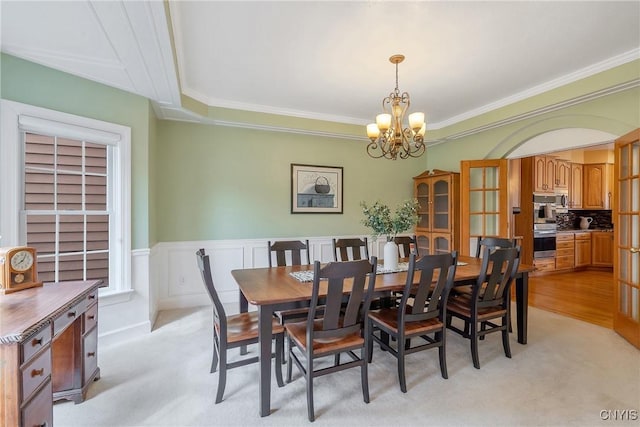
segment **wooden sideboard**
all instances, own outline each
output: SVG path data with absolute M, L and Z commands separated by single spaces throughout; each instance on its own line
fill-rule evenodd
M 83 401 L 90 383 L 99 378 L 100 372 L 97 363 L 97 339 L 98 289 L 102 280 L 53 283 L 0 296 L 0 425 L 13 426 L 53 426 L 53 402 L 59 400 L 71 400 L 78 403 Z

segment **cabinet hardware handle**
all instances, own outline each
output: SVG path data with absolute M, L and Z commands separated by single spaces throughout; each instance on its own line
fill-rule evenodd
M 76 316 L 76 312 L 74 311 L 72 312 L 68 312 L 68 317 L 74 317 Z
M 631 253 L 638 253 L 640 252 L 640 248 L 631 247 L 630 250 Z
M 96 295 L 95 297 L 95 294 L 90 294 L 89 296 L 88 294 L 88 299 L 95 299 Z
M 34 369 L 31 372 L 31 377 L 42 376 L 44 372 L 44 369 L 42 368 L 38 370 Z
M 33 347 L 37 346 L 38 345 L 42 345 L 43 339 L 41 338 L 37 338 L 39 339 L 34 338 L 31 343 Z
M 96 317 L 93 315 L 89 316 L 88 317 L 89 320 L 92 320 Z
M 93 357 L 95 356 L 95 352 L 90 352 L 88 353 L 87 354 L 88 357 Z

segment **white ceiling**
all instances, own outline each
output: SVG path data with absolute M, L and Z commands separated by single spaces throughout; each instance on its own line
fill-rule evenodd
M 429 128 L 439 128 L 640 57 L 640 1 L 537 2 L 525 1 L 476 2 L 307 1 L 303 2 L 169 1 L 176 57 L 172 55 L 170 30 L 163 1 L 30 1 L 22 2 L 1 0 L 1 50 L 12 55 L 148 97 L 155 101 L 156 111 L 162 118 L 193 119 L 193 114 L 180 109 L 180 92 L 209 105 L 361 124 L 371 121 L 381 109 L 381 100 L 395 88 L 395 67 L 387 60 L 392 54 L 403 53 L 407 58 L 399 67 L 399 89 L 411 93 L 411 111 L 426 111 Z

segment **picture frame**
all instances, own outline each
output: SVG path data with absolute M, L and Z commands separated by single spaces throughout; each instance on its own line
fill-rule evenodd
M 299 164 L 291 164 L 291 214 L 308 213 L 322 213 L 343 214 L 343 167 Z

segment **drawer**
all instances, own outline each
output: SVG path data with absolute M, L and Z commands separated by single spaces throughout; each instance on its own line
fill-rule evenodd
M 591 234 L 589 233 L 576 233 L 575 236 L 575 240 L 590 240 L 591 238 Z
M 574 254 L 574 249 L 572 244 L 570 248 L 556 248 L 556 259 L 560 257 L 562 257 L 569 256 L 573 258 Z
M 534 259 L 534 265 L 537 271 L 551 271 L 555 270 L 555 259 L 553 258 L 547 258 L 543 259 Z
M 54 330 L 53 334 L 56 336 L 62 331 L 70 324 L 76 320 L 85 311 L 86 305 L 86 300 L 84 299 L 73 306 L 54 319 Z
M 97 364 L 97 327 L 91 330 L 88 334 L 84 336 L 83 341 L 83 384 L 94 374 L 98 367 Z
M 556 258 L 556 269 L 574 268 L 574 258 L 572 254 L 571 256 L 567 256 L 559 257 Z
M 51 349 L 47 345 L 47 348 L 35 358 L 27 363 L 21 368 L 22 386 L 22 400 L 26 401 L 28 398 L 44 381 L 49 379 L 51 372 Z
M 46 384 L 22 410 L 22 425 L 26 427 L 40 426 L 53 427 L 52 383 L 49 379 Z
M 556 236 L 556 240 L 557 242 L 562 241 L 573 241 L 574 239 L 574 234 L 572 233 L 558 233 Z
M 97 323 L 98 309 L 98 304 L 94 304 L 90 306 L 84 314 L 84 327 L 83 332 L 89 331 L 95 327 Z
M 88 294 L 87 295 L 85 299 L 86 305 L 87 307 L 96 302 L 97 302 L 98 298 L 98 289 L 96 288 Z
M 557 241 L 556 244 L 556 249 L 569 249 L 573 250 L 574 248 L 574 243 L 573 239 L 570 241 Z
M 50 343 L 52 334 L 51 333 L 51 325 L 47 323 L 47 326 L 34 334 L 24 341 L 21 345 L 21 358 L 20 360 L 21 364 L 25 362 L 30 360 L 32 356 Z

